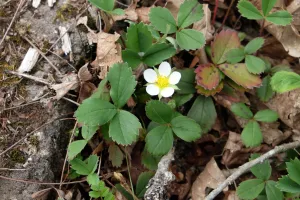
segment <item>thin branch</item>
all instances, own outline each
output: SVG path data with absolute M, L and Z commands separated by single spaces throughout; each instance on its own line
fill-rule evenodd
M 267 159 L 279 153 L 286 151 L 290 149 L 296 148 L 300 146 L 300 141 L 296 141 L 294 142 L 288 143 L 278 146 L 259 157 L 253 160 L 246 163 L 241 166 L 230 176 L 221 184 L 215 189 L 207 196 L 206 196 L 205 200 L 212 200 L 226 187 L 231 184 L 246 171 L 257 164 L 262 162 Z
M 13 74 L 14 75 L 21 76 L 28 79 L 38 82 L 42 83 L 46 85 L 52 85 L 45 79 L 44 79 L 30 75 L 23 73 L 22 73 L 15 71 L 4 70 L 5 73 Z
M 228 8 L 222 23 L 221 27 L 218 29 L 221 30 L 225 24 L 226 21 L 228 17 L 230 11 L 232 7 L 234 2 L 235 2 L 235 0 L 231 0 L 231 2 L 229 6 L 229 8 Z
M 29 169 L 16 169 L 4 168 L 0 168 L 0 171 L 25 171 Z

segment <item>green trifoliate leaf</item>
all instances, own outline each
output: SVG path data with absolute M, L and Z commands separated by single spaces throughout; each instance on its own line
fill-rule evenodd
M 122 9 L 119 8 L 115 9 L 109 12 L 110 14 L 115 15 L 125 15 L 125 11 Z
M 132 143 L 137 140 L 139 134 L 139 130 L 141 127 L 141 125 L 138 118 L 129 112 L 120 109 L 111 121 L 109 127 L 109 135 L 112 139 L 114 141 L 122 145 L 128 145 Z
M 253 114 L 249 108 L 243 103 L 233 103 L 231 107 L 231 111 L 236 115 L 245 119 L 251 119 L 253 116 Z
M 245 58 L 245 54 L 243 49 L 239 48 L 235 49 L 232 49 L 229 51 L 228 52 L 226 55 L 226 59 L 229 63 L 233 64 L 237 63 L 241 61 Z
M 111 120 L 116 113 L 117 111 L 115 106 L 108 102 L 97 98 L 89 98 L 85 100 L 84 100 L 82 104 L 80 105 L 75 113 L 75 117 L 76 117 L 78 122 L 82 123 L 85 125 L 90 126 L 94 126 L 98 125 L 100 126 L 106 123 Z
M 180 6 L 180 7 L 177 18 L 179 28 L 185 28 L 189 26 L 195 22 L 201 20 L 203 16 L 203 11 L 202 4 L 199 4 L 197 0 L 185 0 Z
M 273 24 L 285 26 L 291 23 L 293 18 L 292 19 L 292 15 L 289 12 L 285 11 L 279 11 L 275 12 L 271 14 L 266 17 L 266 20 L 273 23 Z
M 115 105 L 119 108 L 123 107 L 133 93 L 135 89 L 135 87 L 137 83 L 131 69 L 126 62 L 122 64 L 115 64 L 111 67 L 109 72 L 107 75 L 107 77 L 111 85 L 111 87 L 110 94 Z
M 193 120 L 185 116 L 179 116 L 171 120 L 171 126 L 173 131 L 178 137 L 187 142 L 190 142 L 200 138 L 202 131 L 200 125 L 198 124 Z
M 127 32 L 126 37 L 127 35 L 126 45 L 127 49 L 129 49 L 137 53 L 139 53 L 146 52 L 152 44 L 152 35 L 148 28 L 148 26 L 142 23 L 138 23 L 140 24 L 131 24 L 129 28 L 128 27 Z
M 255 74 L 259 74 L 263 72 L 264 72 L 265 68 L 265 62 L 261 59 L 257 57 L 250 55 L 246 55 L 245 60 L 246 66 L 249 72 Z
M 245 46 L 244 51 L 247 54 L 252 54 L 254 53 L 263 46 L 264 42 L 264 39 L 260 37 L 256 38 L 252 40 Z
M 263 122 L 274 122 L 278 120 L 278 116 L 277 112 L 276 112 L 272 110 L 266 109 L 267 110 L 262 110 L 257 112 L 254 117 L 255 120 Z
M 82 161 L 81 159 L 76 158 L 71 161 L 70 160 L 71 168 L 77 171 L 76 172 L 76 173 L 82 175 L 88 175 L 94 173 L 97 167 L 98 159 L 99 158 L 95 155 L 91 155 L 86 161 Z
M 158 166 L 158 164 L 161 158 L 161 156 L 155 156 L 151 154 L 145 150 L 142 153 L 142 164 L 147 168 L 151 170 L 156 170 Z
M 83 125 L 82 130 L 82 136 L 85 140 L 89 141 L 94 135 L 99 127 L 97 126 L 89 126 Z
M 89 2 L 95 6 L 100 9 L 108 12 L 113 10 L 114 6 L 115 0 L 89 0 Z
M 90 173 L 87 177 L 87 181 L 89 184 L 90 185 L 95 185 L 99 184 L 100 180 L 98 175 L 96 173 L 92 173 L 91 175 Z
M 217 117 L 217 115 L 215 107 L 211 97 L 205 97 L 200 95 L 200 96 L 197 97 L 187 115 L 189 118 L 193 119 L 199 124 L 203 131 L 203 133 L 207 133 L 212 127 L 215 123 L 215 121 Z
M 297 73 L 284 71 L 279 71 L 281 72 L 274 73 L 276 74 L 272 77 L 271 82 L 272 89 L 277 92 L 282 93 L 290 91 L 295 89 L 300 88 L 300 77 Z
M 128 49 L 122 51 L 122 58 L 124 62 L 128 63 L 129 67 L 131 67 L 133 69 L 137 68 L 142 62 L 142 58 L 138 53 Z
M 176 94 L 174 95 L 173 96 L 174 101 L 175 99 L 176 107 L 178 107 L 183 105 L 192 99 L 193 95 L 194 94 Z
M 258 123 L 259 122 L 253 121 L 249 121 L 242 131 L 241 138 L 246 147 L 255 147 L 259 145 L 260 145 L 263 140 L 262 131 L 261 133 L 260 127 Z
M 169 33 L 167 34 L 175 33 L 177 29 L 176 21 L 170 11 L 166 8 L 159 7 L 155 7 L 150 9 L 149 18 L 152 25 L 158 30 L 163 33 Z
M 267 16 L 274 6 L 277 0 L 262 0 L 262 7 L 263 13 L 266 17 Z
M 276 182 L 271 180 L 270 180 L 266 182 L 266 186 L 265 191 L 266 189 L 267 198 L 270 200 L 282 200 L 284 199 L 284 195 L 283 195 L 282 191 L 279 190 L 276 186 Z
M 253 174 L 258 178 L 266 181 L 267 179 L 268 181 L 271 175 L 272 169 L 270 164 L 268 160 L 265 160 L 264 162 L 257 164 L 251 168 L 250 169 Z M 252 154 L 250 160 L 253 160 L 259 157 L 259 154 Z
M 271 82 L 271 78 L 269 75 L 263 78 L 262 86 L 257 89 L 256 91 L 257 95 L 261 101 L 265 101 L 263 102 L 269 101 L 272 97 L 274 93 L 273 89 L 272 88 L 270 82 Z
M 240 2 L 239 0 L 238 6 L 237 6 L 242 16 L 248 19 L 259 20 L 259 19 L 263 19 L 263 16 L 259 10 L 251 3 L 247 0 L 241 0 Z
M 289 177 L 290 178 L 299 185 L 300 185 L 300 161 L 297 157 L 295 160 L 291 160 L 291 161 L 286 163 L 287 167 L 287 169 Z
M 251 179 L 249 180 L 244 181 L 238 186 L 237 190 L 237 194 L 239 198 L 244 199 L 255 199 L 263 190 L 265 186 L 265 185 L 264 181 L 260 179 Z
M 86 146 L 87 142 L 86 140 L 79 140 L 72 142 L 68 147 L 68 159 L 71 160 L 75 158 L 83 149 Z
M 195 87 L 195 74 L 193 69 L 185 69 L 181 70 L 176 70 L 181 73 L 181 77 L 180 81 L 177 85 L 179 89 L 177 92 L 177 93 L 182 94 L 192 94 L 196 92 Z
M 190 29 L 184 29 L 176 33 L 176 40 L 180 48 L 187 50 L 193 50 L 202 48 L 205 44 L 205 39 L 204 35 L 200 32 L 196 30 Z
M 279 179 L 279 180 L 276 186 L 282 191 L 295 194 L 296 193 L 300 193 L 300 185 L 295 182 L 287 175 Z
M 156 100 L 152 100 L 146 104 L 146 113 L 147 117 L 153 121 L 154 121 L 161 124 L 170 123 L 172 119 L 174 112 L 168 105 L 160 101 Z
M 96 171 L 98 164 L 98 156 L 94 155 L 90 155 L 86 161 L 87 163 L 87 169 L 91 172 L 89 173 L 94 173 Z
M 149 66 L 154 66 L 171 57 L 176 54 L 176 49 L 174 48 L 172 44 L 161 43 L 157 43 L 157 44 L 152 45 L 146 52 L 142 59 L 145 64 Z
M 146 145 L 145 147 L 149 153 L 150 153 L 154 155 L 164 155 L 168 153 L 172 147 L 173 145 L 173 139 L 174 141 L 172 130 L 170 127 L 163 125 L 161 125 L 151 130 L 147 135 L 145 141 L 146 141 Z
M 97 91 L 92 94 L 91 98 L 98 98 L 102 100 L 109 101 L 110 101 L 110 96 L 109 91 L 107 87 L 107 78 L 106 78 L 102 80 L 98 86 Z
M 109 154 L 109 160 L 113 163 L 111 164 L 115 167 L 120 167 L 122 164 L 122 162 L 124 158 L 124 156 L 122 152 L 118 146 L 116 144 L 112 143 L 112 145 L 111 143 L 108 150 Z
M 149 181 L 154 175 L 154 173 L 152 172 L 144 172 L 140 174 L 137 181 L 136 190 L 135 192 L 138 198 L 143 198 L 146 191 L 146 187 Z

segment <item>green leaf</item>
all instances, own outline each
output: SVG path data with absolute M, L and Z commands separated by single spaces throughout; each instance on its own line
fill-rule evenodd
M 180 90 L 177 91 L 177 93 L 182 94 L 192 94 L 196 92 L 195 85 L 195 74 L 193 69 L 185 69 L 181 70 L 176 70 L 181 73 L 181 77 L 180 81 L 177 85 Z
M 120 110 L 111 121 L 109 127 L 109 135 L 112 139 L 114 141 L 120 144 L 124 145 L 128 145 L 132 143 L 137 140 L 139 134 L 139 130 L 141 127 L 141 125 L 138 118 L 129 112 L 128 111 Z
M 173 145 L 173 139 L 174 141 L 172 130 L 170 127 L 162 125 L 159 126 L 151 130 L 147 135 L 145 139 L 146 143 L 145 149 L 146 148 L 148 152 L 154 155 L 164 155 L 168 153 L 172 147 Z
M 189 26 L 195 22 L 201 20 L 203 16 L 203 11 L 202 4 L 199 4 L 197 0 L 185 0 L 180 6 L 180 7 L 177 18 L 178 23 L 178 27 L 183 29 Z
M 116 184 L 115 186 L 118 191 L 124 196 L 126 200 L 134 200 L 133 196 L 124 188 L 119 184 Z
M 173 94 L 173 99 L 175 100 L 177 108 L 178 107 L 183 105 L 192 99 L 193 95 L 194 94 L 181 94 L 183 95 L 179 94 L 175 94 L 174 96 Z
M 88 175 L 94 173 L 95 169 L 96 171 L 98 161 L 98 157 L 96 155 L 92 155 L 87 159 L 87 163 L 81 160 L 82 159 L 75 158 L 72 160 L 70 162 L 72 169 L 76 170 L 76 173 L 82 175 Z
M 279 65 L 275 66 L 270 69 L 272 74 L 274 74 L 280 71 L 294 72 L 293 71 L 290 67 L 291 66 L 283 65 Z
M 176 32 L 177 29 L 176 22 L 170 11 L 166 8 L 159 7 L 155 7 L 150 9 L 149 18 L 152 25 L 158 30 L 163 33 L 171 34 Z
M 262 110 L 257 112 L 254 117 L 255 120 L 263 122 L 273 122 L 277 121 L 279 116 L 278 116 L 277 112 L 276 112 L 272 110 L 266 109 L 267 110 Z
M 111 87 L 110 94 L 115 105 L 119 108 L 123 107 L 126 103 L 133 93 L 135 89 L 135 87 L 137 83 L 133 74 L 132 76 L 132 69 L 125 63 L 121 64 L 114 64 L 110 69 L 108 75 L 107 73 L 107 77 L 111 85 Z
M 151 154 L 144 150 L 142 153 L 142 164 L 147 168 L 150 170 L 156 170 L 158 166 L 158 164 L 161 158 L 161 156 L 155 156 Z
M 89 0 L 89 2 L 98 8 L 108 12 L 108 11 L 112 11 L 114 7 L 114 0 Z
M 251 170 L 251 171 L 256 177 L 257 178 L 264 180 L 269 180 L 269 179 L 271 175 L 272 169 L 270 164 L 268 160 L 265 160 L 264 162 L 257 164 L 249 169 Z M 252 154 L 250 160 L 253 160 L 259 157 L 261 155 L 257 154 Z
M 171 120 L 171 127 L 173 131 L 178 137 L 187 142 L 190 142 L 195 140 L 201 137 L 201 135 L 202 131 L 200 126 L 193 120 L 185 116 L 179 116 Z
M 144 172 L 140 174 L 137 181 L 136 190 L 135 192 L 137 197 L 139 198 L 143 198 L 146 191 L 146 187 L 149 181 L 154 175 L 154 173 L 152 172 Z
M 89 196 L 93 198 L 97 198 L 101 197 L 101 192 L 99 191 L 90 191 L 89 194 Z
M 85 140 L 89 141 L 94 135 L 98 129 L 100 127 L 98 126 L 89 126 L 83 125 L 82 128 L 82 136 Z
M 261 87 L 257 88 L 256 92 L 258 97 L 259 97 L 260 100 L 265 102 L 270 100 L 272 97 L 274 93 L 270 83 L 271 82 L 271 78 L 269 75 L 265 77 L 264 76 Z
M 266 182 L 266 189 L 265 187 L 266 191 L 267 197 L 269 200 L 283 200 L 284 198 L 283 194 L 276 186 L 276 182 L 271 180 Z
M 90 185 L 95 185 L 99 184 L 100 180 L 98 175 L 96 173 L 92 173 L 91 175 L 90 173 L 87 177 L 87 181 L 89 184 Z
M 242 118 L 247 119 L 251 119 L 253 116 L 253 114 L 249 108 L 243 103 L 233 103 L 231 107 L 231 111 L 236 115 Z
M 263 46 L 264 42 L 264 39 L 260 37 L 256 38 L 250 41 L 245 47 L 244 52 L 247 54 L 252 54 L 254 53 Z
M 130 67 L 134 69 L 138 67 L 141 63 L 142 62 L 142 58 L 140 57 L 138 53 L 128 49 L 122 51 L 122 58 L 124 62 L 128 63 L 129 67 Z
M 87 141 L 85 140 L 76 140 L 78 141 L 73 141 L 68 147 L 68 159 L 71 160 L 75 158 L 83 149 L 87 143 Z
M 146 104 L 146 113 L 147 117 L 153 121 L 154 121 L 161 124 L 170 123 L 172 119 L 174 111 L 166 104 L 160 101 L 156 100 L 152 100 Z
M 237 63 L 241 61 L 245 58 L 244 50 L 241 48 L 235 48 L 237 49 L 232 49 L 226 54 L 226 58 L 229 63 L 233 64 Z
M 110 14 L 115 15 L 125 15 L 125 11 L 122 9 L 118 8 L 116 9 L 115 9 L 111 11 L 110 10 Z
M 244 199 L 255 199 L 263 190 L 265 186 L 265 185 L 264 181 L 260 179 L 251 179 L 249 180 L 244 181 L 238 186 L 237 190 L 237 194 L 239 198 Z
M 187 50 L 193 50 L 202 48 L 205 44 L 205 38 L 203 34 L 203 33 L 193 29 L 184 29 L 176 33 L 176 40 L 180 48 Z
M 300 185 L 295 182 L 288 176 L 282 176 L 284 177 L 280 178 L 276 186 L 282 191 L 295 194 L 296 193 L 300 193 Z
M 281 72 L 278 72 L 272 77 L 271 82 L 272 89 L 277 92 L 282 93 L 290 91 L 295 89 L 300 88 L 300 77 L 297 73 L 284 71 L 279 71 Z
M 108 83 L 107 78 L 104 79 L 100 82 L 96 91 L 97 92 L 94 92 L 90 98 L 100 98 L 101 100 L 110 101 L 110 96 L 109 91 L 106 84 Z
M 288 174 L 291 179 L 299 185 L 300 185 L 300 162 L 297 158 L 293 160 L 290 160 L 292 161 L 286 163 L 287 167 Z
M 255 87 L 259 87 L 261 85 L 262 81 L 259 76 L 252 74 L 248 71 L 246 65 L 243 63 L 238 63 L 236 64 L 222 64 L 218 66 L 221 71 L 232 80 L 239 85 L 245 88 L 251 89 Z
M 212 54 L 212 60 L 214 64 L 220 64 L 225 62 L 226 60 L 226 56 L 229 51 L 240 47 L 240 41 L 237 32 L 229 30 L 223 30 L 218 34 L 216 36 L 214 42 L 212 42 L 211 47 L 211 52 L 212 50 L 211 56 Z
M 262 3 L 262 7 L 263 13 L 266 17 L 270 11 L 271 11 L 275 4 L 277 0 L 263 0 Z
M 217 115 L 214 104 L 211 97 L 205 97 L 200 95 L 200 96 L 197 97 L 187 115 L 189 118 L 193 119 L 199 124 L 203 131 L 203 133 L 207 133 L 213 126 L 217 117 Z
M 248 19 L 258 20 L 263 19 L 263 15 L 261 13 L 253 4 L 246 0 L 240 0 L 237 6 L 242 16 Z
M 249 121 L 242 131 L 241 138 L 246 147 L 255 147 L 259 145 L 260 145 L 263 140 L 262 132 L 261 132 L 259 124 L 255 121 Z
M 106 123 L 111 120 L 116 113 L 116 107 L 107 101 L 96 98 L 89 98 L 85 100 L 84 100 L 82 104 L 80 105 L 75 113 L 75 117 L 76 117 L 78 122 L 88 126 L 94 126 L 98 125 L 100 126 Z
M 266 17 L 266 20 L 274 24 L 279 25 L 285 26 L 291 23 L 293 19 L 292 15 L 289 12 L 285 11 L 279 11 L 272 13 Z
M 152 44 L 152 35 L 148 28 L 148 26 L 143 23 L 138 23 L 140 24 L 131 24 L 127 31 L 126 38 L 127 36 L 126 45 L 127 49 L 129 49 L 137 53 L 141 52 L 145 52 L 149 49 Z
M 255 74 L 262 74 L 260 73 L 264 72 L 265 68 L 265 62 L 261 59 L 255 56 L 250 55 L 246 55 L 245 60 L 246 66 L 249 72 Z
M 111 143 L 108 150 L 109 154 L 109 160 L 113 163 L 111 164 L 115 167 L 120 167 L 122 164 L 124 157 L 123 153 L 122 152 L 118 146 L 116 144 L 112 143 L 112 145 Z
M 91 172 L 89 173 L 94 173 L 96 171 L 98 164 L 98 160 L 99 160 L 98 156 L 94 155 L 90 155 L 87 160 L 87 169 Z
M 215 65 L 211 63 L 206 63 L 208 64 L 201 64 L 197 67 L 195 71 L 196 75 L 196 79 L 197 85 L 199 85 L 207 90 L 211 90 L 216 88 L 219 84 L 221 79 L 221 74 L 217 67 L 213 66 Z
M 172 44 L 161 43 L 157 43 L 157 44 L 152 45 L 147 51 L 142 59 L 144 63 L 148 65 L 149 66 L 154 66 L 171 57 L 176 54 L 176 49 L 174 48 Z

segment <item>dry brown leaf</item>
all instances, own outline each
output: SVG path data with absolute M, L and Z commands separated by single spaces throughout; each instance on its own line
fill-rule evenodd
M 150 22 L 149 18 L 149 14 L 151 7 L 142 7 L 137 9 L 136 8 L 136 12 L 138 17 L 138 21 L 141 22 L 146 23 L 144 24 L 149 24 Z
M 169 11 L 170 9 L 170 11 L 175 18 L 175 19 L 177 18 L 177 14 L 179 10 L 180 6 L 184 1 L 185 0 L 167 0 L 167 4 L 166 7 Z
M 231 132 L 230 130 L 228 139 L 224 147 L 224 150 L 228 150 L 232 153 L 242 149 L 243 145 L 241 138 L 241 135 L 234 132 Z
M 81 82 L 85 82 L 91 80 L 93 77 L 91 73 L 89 71 L 88 67 L 89 63 L 86 63 L 85 65 L 80 68 L 78 72 L 78 76 Z
M 125 14 L 123 15 L 112 15 L 113 22 L 114 21 L 118 21 L 126 19 L 134 22 L 137 22 L 138 18 L 138 15 L 136 11 L 135 7 L 130 7 L 124 10 L 125 12 Z
M 208 6 L 208 4 L 203 4 L 204 17 L 199 21 L 195 23 L 194 22 L 193 29 L 194 29 L 199 31 L 203 33 L 206 39 L 206 41 L 211 41 L 213 39 L 213 35 L 215 31 L 214 27 L 212 26 L 211 25 L 211 12 Z
M 98 32 L 97 51 L 97 57 L 95 61 L 94 62 L 93 66 L 100 71 L 99 77 L 100 79 L 104 79 L 105 78 L 107 73 L 110 66 L 116 63 L 122 62 L 121 51 L 121 45 L 115 42 L 119 39 L 120 35 L 116 33 L 115 34 L 111 34 L 103 32 L 99 33 Z
M 272 144 L 272 146 L 276 146 L 277 145 L 281 142 L 285 140 L 289 137 L 291 136 L 292 132 L 290 131 L 285 131 L 284 133 L 280 130 L 278 128 L 280 124 L 281 123 L 276 122 L 274 123 L 261 123 L 260 126 L 263 136 L 263 141 L 268 144 Z
M 58 84 L 51 85 L 51 89 L 55 90 L 56 94 L 55 99 L 58 100 L 60 99 L 71 90 L 74 90 L 78 88 L 79 86 L 79 82 L 77 74 L 73 73 L 69 73 L 62 79 L 62 83 Z
M 31 195 L 31 198 L 35 200 L 46 200 L 48 197 L 49 192 L 53 189 L 51 188 L 48 188 L 44 189 L 34 193 L 34 194 Z
M 192 189 L 192 199 L 204 199 L 206 195 L 205 190 L 206 192 L 206 188 L 211 188 L 213 189 L 217 188 L 218 185 L 224 182 L 226 178 L 225 177 L 221 170 L 219 168 L 213 157 L 207 164 L 205 168 L 202 173 L 198 176 L 196 180 L 193 184 Z M 228 190 L 228 187 L 227 187 L 223 190 L 226 191 Z
M 83 82 L 81 85 L 78 97 L 78 102 L 81 103 L 82 103 L 82 101 L 90 97 L 97 88 L 93 83 L 89 82 Z
M 97 43 L 97 38 L 98 40 L 97 34 L 96 32 L 89 28 L 87 24 L 88 20 L 88 17 L 86 16 L 82 17 L 80 17 L 77 21 L 77 26 L 80 25 L 84 25 L 88 30 L 87 36 L 88 40 L 88 42 L 90 45 L 94 43 Z
M 227 191 L 226 193 L 225 191 L 225 196 L 223 200 L 240 200 L 238 196 L 237 195 L 236 191 Z

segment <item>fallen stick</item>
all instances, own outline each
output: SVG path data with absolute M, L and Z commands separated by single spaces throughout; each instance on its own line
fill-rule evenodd
M 277 146 L 273 149 L 269 151 L 261 156 L 253 160 L 246 163 L 241 166 L 230 176 L 221 184 L 215 189 L 207 196 L 206 196 L 205 200 L 212 200 L 226 187 L 235 181 L 235 180 L 252 167 L 259 163 L 260 163 L 276 154 L 283 152 L 290 149 L 296 148 L 300 146 L 300 141 L 296 141 L 294 142 L 288 143 Z

